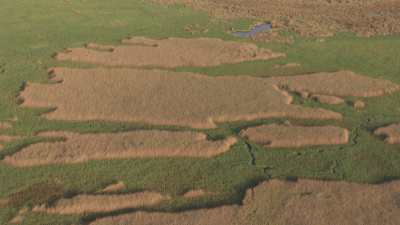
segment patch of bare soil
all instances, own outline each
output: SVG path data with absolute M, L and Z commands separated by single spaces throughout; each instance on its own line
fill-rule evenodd
M 134 37 L 121 41 L 126 45 L 116 46 L 106 46 L 95 44 L 88 44 L 86 48 L 75 48 L 69 49 L 56 55 L 55 59 L 99 64 L 113 66 L 134 66 L 138 67 L 147 66 L 155 66 L 159 67 L 172 68 L 184 66 L 196 66 L 200 67 L 221 65 L 222 64 L 232 64 L 246 61 L 261 60 L 267 60 L 286 56 L 282 53 L 275 53 L 268 49 L 262 49 L 253 44 L 229 41 L 224 41 L 220 39 L 210 38 L 195 38 L 191 39 L 179 38 L 170 38 L 159 40 L 140 37 Z
M 270 1 L 260 0 L 157 0 L 151 0 L 162 4 L 181 3 L 202 10 L 208 11 L 212 15 L 229 19 L 236 18 L 248 18 L 271 21 L 275 29 L 280 30 L 289 30 L 294 31 L 303 36 L 331 36 L 338 32 L 353 32 L 361 36 L 386 35 L 396 34 L 400 33 L 400 14 L 398 10 L 400 7 L 400 0 L 315 0 L 311 1 L 307 0 L 272 0 Z
M 25 100 L 22 106 L 31 107 L 56 107 L 55 111 L 45 114 L 46 118 L 50 119 L 76 121 L 101 120 L 110 121 L 139 122 L 151 124 L 187 126 L 197 128 L 215 128 L 217 123 L 243 120 L 246 121 L 263 118 L 286 117 L 304 119 L 342 119 L 341 114 L 318 108 L 309 108 L 291 104 L 293 98 L 287 92 L 279 89 L 278 85 L 288 84 L 295 89 L 309 89 L 313 91 L 328 92 L 346 94 L 359 94 L 368 95 L 364 91 L 377 90 L 382 94 L 397 86 L 384 80 L 377 80 L 370 85 L 354 84 L 355 88 L 347 87 L 349 82 L 348 76 L 341 76 L 342 72 L 321 74 L 306 76 L 278 78 L 259 78 L 243 76 L 234 76 L 210 77 L 205 75 L 155 70 L 117 69 L 74 69 L 58 68 L 53 70 L 56 75 L 55 79 L 62 79 L 64 82 L 53 84 L 28 84 L 20 96 Z M 368 82 L 372 79 L 357 75 L 353 75 L 357 81 Z M 317 88 L 315 84 L 320 85 L 327 88 Z M 364 88 L 359 91 L 357 87 Z M 323 83 L 324 79 L 328 84 Z
M 400 208 L 396 201 L 396 197 L 400 191 L 400 185 L 399 181 L 378 185 L 357 184 L 353 183 L 301 180 L 295 182 L 272 180 L 258 185 L 255 189 L 248 190 L 242 206 L 226 206 L 210 209 L 204 209 L 175 213 L 139 212 L 118 216 L 99 219 L 91 223 L 91 225 L 131 225 L 135 224 L 148 225 L 158 224 L 169 225 L 221 225 L 253 225 L 257 224 L 276 225 L 374 225 L 400 225 Z
M 340 127 L 328 126 L 316 126 L 308 127 L 300 126 L 282 125 L 273 124 L 269 125 L 265 125 L 249 128 L 241 132 L 241 136 L 248 138 L 249 140 L 268 147 L 302 147 L 306 146 L 329 145 L 347 144 L 349 140 L 349 131 Z
M 230 150 L 231 146 L 235 144 L 237 140 L 233 137 L 218 141 L 208 141 L 206 134 L 188 131 L 182 132 L 161 131 L 151 130 L 149 131 L 135 131 L 123 133 L 116 133 L 84 134 L 57 132 L 43 133 L 39 136 L 50 137 L 62 137 L 66 139 L 65 141 L 33 144 L 10 156 L 5 157 L 4 162 L 13 166 L 22 167 L 63 163 L 77 163 L 92 160 L 118 159 L 133 158 L 156 157 L 213 157 L 226 152 Z
M 380 128 L 375 131 L 375 135 L 384 136 L 386 137 L 385 140 L 387 143 L 392 144 L 400 144 L 400 123 L 398 124 L 393 124 L 389 126 Z
M 326 95 L 312 95 L 311 98 L 316 100 L 321 103 L 326 104 L 334 105 L 341 104 L 345 102 L 344 99 L 339 97 Z
M 126 189 L 126 188 L 125 184 L 121 181 L 119 182 L 118 182 L 114 184 L 112 184 L 106 187 L 100 191 L 98 192 L 101 193 L 112 193 L 122 191 Z
M 79 195 L 69 199 L 62 199 L 57 201 L 54 205 L 50 206 L 43 205 L 34 207 L 32 211 L 35 212 L 43 212 L 55 214 L 79 214 L 101 212 L 109 212 L 123 209 L 153 206 L 158 204 L 163 201 L 167 200 L 171 197 L 161 195 L 160 193 L 146 192 L 142 192 L 140 193 L 127 194 L 119 195 Z

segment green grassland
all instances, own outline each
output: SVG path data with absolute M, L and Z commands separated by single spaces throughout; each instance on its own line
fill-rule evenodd
M 355 111 L 351 104 L 355 99 L 347 98 L 348 105 L 331 106 L 296 97 L 296 104 L 321 107 L 343 113 L 344 121 L 313 121 L 291 120 L 291 124 L 333 124 L 348 128 L 351 132 L 351 141 L 347 145 L 293 149 L 278 149 L 268 150 L 242 139 L 231 151 L 215 158 L 208 159 L 175 158 L 110 160 L 68 165 L 42 166 L 24 169 L 12 167 L 0 162 L 0 198 L 11 196 L 11 202 L 8 208 L 0 208 L 0 224 L 5 224 L 24 206 L 30 206 L 53 201 L 60 197 L 83 193 L 92 193 L 116 181 L 123 181 L 128 187 L 127 192 L 152 190 L 170 194 L 175 197 L 173 201 L 149 210 L 173 211 L 240 202 L 246 189 L 266 179 L 275 178 L 289 179 L 306 178 L 371 183 L 377 183 L 400 178 L 400 146 L 385 144 L 382 139 L 371 134 L 377 127 L 400 121 L 400 92 L 389 96 L 364 99 L 368 106 L 362 111 Z M 250 41 L 232 37 L 227 31 L 232 27 L 239 29 L 247 28 L 252 22 L 247 20 L 225 21 L 210 18 L 204 13 L 180 6 L 159 6 L 140 0 L 120 0 L 116 1 L 94 0 L 16 0 L 10 1 L 0 0 L 0 122 L 16 116 L 18 120 L 6 134 L 24 135 L 24 139 L 8 144 L 0 154 L 0 159 L 19 150 L 24 146 L 40 141 L 47 141 L 34 136 L 37 132 L 47 130 L 64 130 L 80 132 L 116 132 L 139 129 L 183 130 L 188 128 L 126 123 L 49 121 L 41 118 L 40 114 L 50 109 L 29 109 L 19 107 L 18 93 L 25 82 L 48 82 L 47 68 L 58 65 L 74 67 L 90 66 L 55 61 L 51 56 L 65 48 L 81 46 L 88 42 L 116 43 L 123 38 L 136 35 L 159 38 L 166 37 L 191 37 L 202 36 L 223 38 L 227 40 Z M 200 72 L 211 76 L 244 74 L 264 77 L 282 75 L 290 75 L 322 71 L 351 70 L 367 76 L 386 79 L 400 84 L 400 37 L 393 36 L 387 37 L 359 38 L 351 34 L 339 34 L 322 42 L 315 38 L 307 39 L 296 37 L 293 45 L 270 43 L 256 43 L 260 46 L 287 53 L 288 57 L 269 61 L 250 62 L 206 68 L 179 68 L 175 70 Z M 59 216 L 29 213 L 23 224 L 83 224 L 108 214 L 69 216 Z M 205 130 L 211 139 L 223 138 L 229 135 L 237 135 L 240 130 L 249 126 L 286 121 L 279 119 L 221 124 L 217 129 Z M 205 197 L 195 201 L 186 200 L 178 196 L 186 191 L 198 188 L 219 192 L 219 196 Z M 194 24 L 209 28 L 207 33 L 191 33 L 184 30 L 185 26 Z M 276 69 L 273 65 L 296 61 L 302 65 L 298 68 Z M 130 212 L 126 210 L 112 214 Z

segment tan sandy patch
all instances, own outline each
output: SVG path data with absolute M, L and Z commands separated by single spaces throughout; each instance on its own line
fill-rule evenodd
M 373 87 L 357 85 L 351 89 L 346 86 L 353 77 L 358 81 L 368 81 L 372 79 L 340 72 L 331 74 L 325 73 L 307 76 L 278 78 L 259 78 L 244 76 L 234 76 L 210 77 L 205 75 L 154 70 L 120 69 L 77 69 L 55 68 L 54 73 L 64 82 L 55 84 L 28 84 L 20 96 L 25 100 L 22 106 L 31 107 L 54 107 L 58 109 L 44 115 L 49 119 L 79 121 L 97 120 L 135 122 L 162 125 L 169 125 L 188 126 L 196 128 L 215 128 L 217 123 L 236 121 L 246 121 L 263 118 L 286 117 L 304 119 L 342 119 L 341 114 L 318 108 L 309 108 L 291 104 L 292 98 L 289 94 L 277 87 L 279 85 L 293 85 L 295 90 L 300 89 L 310 89 L 310 91 L 331 92 L 335 94 L 356 94 L 369 95 L 364 91 L 377 90 L 383 94 L 398 86 L 387 81 L 381 80 L 373 80 Z M 327 90 L 313 87 L 313 77 L 322 86 L 327 86 Z M 297 80 L 302 83 L 299 85 L 291 80 Z M 336 89 L 332 89 L 327 85 L 332 85 Z M 343 83 L 339 86 L 334 82 Z M 355 89 L 362 86 L 362 90 Z M 324 79 L 328 84 L 323 84 Z M 339 87 L 345 87 L 344 91 Z
M 338 225 L 400 225 L 400 185 L 398 181 L 380 185 L 355 184 L 355 183 L 302 180 L 295 182 L 273 180 L 259 185 L 255 189 L 248 190 L 242 206 L 227 206 L 210 209 L 204 209 L 175 213 L 139 212 L 118 216 L 99 219 L 91 223 L 91 225 L 132 225 L 136 224 L 145 225 L 161 224 L 166 225 L 252 225 Z
M 229 41 L 224 41 L 220 39 L 210 38 L 195 38 L 191 39 L 177 38 L 170 38 L 159 40 L 142 37 L 134 37 L 121 41 L 126 45 L 116 46 L 104 46 L 96 44 L 88 44 L 86 48 L 73 48 L 61 53 L 57 54 L 56 59 L 99 64 L 113 66 L 156 66 L 168 68 L 172 68 L 184 66 L 196 66 L 200 67 L 221 65 L 222 64 L 232 64 L 246 61 L 263 60 L 267 60 L 286 56 L 282 53 L 275 53 L 268 49 L 262 49 L 253 44 Z
M 382 135 L 386 136 L 385 142 L 392 144 L 400 144 L 400 123 L 398 124 L 393 124 L 389 126 L 380 128 L 375 131 L 375 135 Z
M 138 131 L 118 133 L 82 134 L 58 132 L 44 133 L 39 136 L 48 137 L 63 137 L 67 140 L 61 142 L 39 143 L 33 144 L 12 155 L 5 158 L 3 162 L 19 167 L 34 166 L 39 165 L 63 163 L 78 163 L 93 160 L 156 157 L 213 157 L 226 152 L 230 150 L 231 146 L 235 144 L 237 140 L 233 137 L 218 141 L 209 141 L 204 133 L 190 132 L 182 132 L 160 131 L 152 130 L 150 131 Z
M 214 16 L 226 18 L 250 18 L 260 20 L 272 21 L 274 29 L 281 30 L 292 30 L 303 36 L 331 36 L 338 32 L 354 32 L 361 36 L 383 35 L 387 35 L 400 33 L 400 13 L 396 10 L 400 8 L 400 0 L 348 0 L 344 1 L 340 0 L 272 0 L 268 1 L 262 0 L 158 0 L 151 0 L 162 4 L 181 3 L 191 6 L 197 9 L 208 11 Z
M 191 190 L 187 192 L 183 195 L 183 197 L 188 198 L 196 198 L 208 195 L 211 195 L 215 193 L 208 192 L 204 190 L 200 189 L 196 190 Z
M 58 214 L 78 214 L 100 212 L 109 212 L 123 209 L 153 206 L 156 205 L 165 200 L 167 200 L 171 197 L 161 195 L 160 193 L 147 192 L 143 192 L 139 193 L 118 195 L 79 195 L 70 199 L 63 199 L 59 200 L 52 206 L 38 206 L 32 209 L 33 212 L 42 212 Z
M 110 193 L 122 191 L 126 189 L 126 188 L 125 184 L 121 181 L 119 182 L 118 182 L 114 184 L 112 184 L 106 187 L 99 192 L 100 193 Z
M 312 95 L 311 98 L 316 100 L 321 103 L 326 104 L 334 105 L 341 104 L 345 102 L 343 98 L 338 97 L 334 96 L 322 95 Z
M 241 132 L 241 136 L 245 137 L 252 141 L 267 147 L 301 147 L 305 146 L 328 145 L 332 145 L 343 144 L 348 143 L 349 137 L 349 130 L 338 127 L 330 126 L 314 126 L 310 127 L 296 126 L 290 126 L 273 124 L 271 125 L 265 125 L 254 127 L 249 128 Z

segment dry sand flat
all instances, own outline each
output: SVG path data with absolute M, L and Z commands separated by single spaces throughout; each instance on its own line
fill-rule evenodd
M 216 123 L 243 120 L 252 120 L 262 118 L 285 117 L 308 119 L 341 119 L 341 114 L 318 108 L 308 108 L 290 104 L 293 98 L 274 84 L 282 83 L 281 80 L 241 76 L 233 77 L 210 77 L 205 75 L 154 70 L 120 69 L 74 69 L 58 68 L 54 70 L 57 79 L 63 79 L 63 83 L 51 84 L 28 84 L 20 96 L 25 100 L 22 106 L 33 107 L 56 107 L 57 109 L 45 115 L 49 119 L 78 121 L 97 120 L 134 122 L 142 122 L 151 124 L 187 126 L 198 128 L 216 128 Z M 388 86 L 380 86 L 376 81 L 376 87 L 384 89 Z M 335 76 L 327 76 L 327 80 L 331 79 L 335 79 Z M 288 81 L 296 77 L 287 77 Z M 337 81 L 346 82 L 345 79 Z M 382 81 L 385 85 L 387 81 Z
M 116 46 L 106 46 L 95 44 L 88 44 L 86 48 L 75 48 L 69 49 L 56 55 L 56 59 L 99 64 L 113 66 L 156 66 L 170 68 L 185 66 L 214 66 L 224 64 L 232 64 L 246 61 L 261 60 L 266 60 L 285 56 L 285 54 L 272 52 L 271 50 L 258 48 L 255 44 L 228 41 L 224 41 L 220 39 L 210 38 L 196 38 L 192 39 L 176 38 L 169 38 L 160 40 L 150 39 L 142 37 L 134 37 L 121 41 L 126 45 Z
M 272 180 L 258 185 L 255 189 L 248 190 L 242 206 L 227 206 L 210 209 L 204 209 L 175 213 L 139 212 L 118 216 L 99 219 L 91 223 L 91 225 L 137 225 L 154 225 L 158 224 L 169 225 L 267 225 L 383 225 L 400 225 L 400 185 L 399 181 L 378 185 L 357 184 L 353 183 L 301 180 L 294 182 Z
M 149 123 L 150 124 L 188 126 L 196 128 L 215 128 L 217 123 L 243 120 L 245 121 L 264 118 L 285 117 L 304 119 L 341 119 L 341 114 L 318 108 L 308 108 L 296 105 L 291 105 L 292 97 L 277 86 L 293 91 L 300 92 L 305 91 L 315 94 L 322 94 L 336 96 L 357 96 L 368 97 L 389 94 L 400 89 L 400 86 L 386 80 L 369 78 L 346 71 L 284 77 L 260 78 L 241 76 L 233 76 L 211 77 L 199 74 L 152 70 L 124 69 L 77 69 L 57 68 L 53 70 L 55 75 L 54 79 L 64 81 L 56 84 L 28 84 L 20 96 L 25 100 L 22 106 L 33 107 L 56 107 L 56 110 L 44 115 L 49 119 L 77 121 L 100 120 Z
M 327 145 L 331 145 L 344 144 L 348 143 L 349 137 L 349 130 L 338 127 L 330 126 L 316 126 L 310 127 L 296 126 L 292 126 L 272 124 L 273 125 L 265 125 L 254 127 L 249 128 L 241 132 L 241 135 L 256 143 L 263 145 L 267 147 L 301 147 L 306 146 Z
M 398 10 L 400 7 L 400 0 L 311 0 L 271 0 L 269 1 L 261 0 L 159 0 L 151 0 L 162 4 L 181 3 L 191 6 L 197 9 L 206 10 L 215 16 L 229 18 L 246 18 L 261 19 L 271 21 L 275 29 L 288 29 L 293 30 L 303 36 L 331 36 L 338 32 L 354 32 L 361 36 L 383 35 L 387 35 L 400 33 L 400 14 Z
M 152 130 L 150 131 L 136 131 L 121 133 L 80 134 L 59 132 L 43 133 L 39 136 L 50 137 L 64 137 L 66 141 L 33 144 L 12 155 L 5 158 L 3 162 L 19 167 L 64 163 L 77 163 L 92 160 L 135 158 L 154 157 L 200 157 L 204 158 L 213 157 L 226 152 L 230 150 L 231 146 L 235 144 L 237 140 L 233 137 L 218 141 L 209 141 L 204 133 L 190 132 L 191 131 L 182 132 L 160 131 Z
M 46 205 L 34 207 L 32 211 L 35 212 L 42 212 L 58 214 L 78 214 L 100 212 L 109 212 L 123 209 L 143 207 L 156 205 L 163 201 L 170 199 L 170 197 L 162 195 L 158 193 L 148 192 L 142 192 L 140 193 L 127 194 L 117 195 L 79 195 L 74 197 L 70 199 L 62 199 L 57 201 L 54 205 L 50 206 L 46 206 Z
M 375 131 L 374 133 L 377 135 L 382 136 L 386 136 L 385 142 L 392 144 L 400 144 L 400 123 L 398 124 L 393 124 L 389 126 L 380 128 Z

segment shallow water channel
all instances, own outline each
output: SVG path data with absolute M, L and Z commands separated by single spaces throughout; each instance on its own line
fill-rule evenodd
M 232 33 L 234 36 L 239 37 L 245 38 L 249 38 L 253 37 L 259 33 L 268 31 L 272 30 L 272 24 L 270 23 L 262 23 L 264 24 L 260 24 L 256 25 L 248 31 L 237 31 Z

